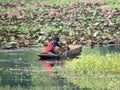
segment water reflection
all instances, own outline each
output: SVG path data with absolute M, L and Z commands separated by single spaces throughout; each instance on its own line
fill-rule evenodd
M 12 88 L 17 87 L 25 88 L 38 87 L 38 86 L 43 88 L 46 87 L 47 84 L 48 88 L 53 86 L 54 88 L 54 85 L 59 86 L 64 86 L 63 82 L 62 84 L 56 83 L 56 82 L 60 80 L 54 79 L 53 80 L 53 75 L 54 77 L 57 71 L 54 70 L 54 67 L 58 65 L 62 65 L 61 62 L 62 61 L 55 61 L 57 60 L 51 61 L 46 60 L 44 61 L 39 61 L 39 57 L 36 55 L 40 52 L 38 51 L 13 51 L 6 52 L 8 51 L 2 52 L 0 50 L 0 90 L 1 90 L 1 87 L 6 87 L 2 89 L 4 89 L 8 86 Z M 43 89 L 37 89 L 40 90 L 45 90 Z
M 22 87 L 26 87 L 32 85 L 30 72 L 27 72 L 27 74 L 24 70 L 23 72 L 23 69 L 17 69 L 13 70 L 15 69 L 10 69 L 6 68 L 6 70 L 4 67 L 4 69 L 0 71 L 1 72 L 0 75 L 0 86 L 7 86 L 14 87 L 20 85 Z
M 32 63 L 33 63 L 33 61 L 37 60 L 37 57 L 34 55 L 38 52 L 34 51 L 30 50 L 32 51 L 26 50 L 28 51 L 21 50 L 23 51 L 19 50 L 21 51 L 13 50 L 14 51 L 10 50 L 8 51 L 0 51 L 0 87 L 4 87 L 8 86 L 12 88 L 13 87 L 21 86 L 22 87 L 27 87 L 32 86 L 32 74 L 29 68 L 30 68 Z
M 62 66 L 63 65 L 63 61 L 50 60 L 45 60 L 44 63 L 45 61 L 45 66 L 47 70 L 49 75 L 52 76 L 54 76 L 55 73 L 57 73 L 57 71 L 53 70 L 53 67 L 57 65 L 58 66 Z
M 90 81 L 86 80 L 87 81 L 78 78 L 77 76 L 76 80 L 74 77 L 76 76 L 74 72 L 72 73 L 75 75 L 71 76 L 68 74 L 66 74 L 70 77 L 69 80 L 65 79 L 64 76 L 66 72 L 64 72 L 64 66 L 63 68 L 64 62 L 65 61 L 51 60 L 45 60 L 43 61 L 39 60 L 39 57 L 37 57 L 37 53 L 39 52 L 31 51 L 19 51 L 21 52 L 16 52 L 16 55 L 15 52 L 0 52 L 0 86 L 0 90 L 82 90 L 80 89 L 88 90 L 92 90 L 88 87 L 90 87 L 92 83 L 93 86 L 97 87 L 96 86 L 98 85 L 93 85 L 97 83 L 97 80 L 94 80 L 90 79 Z M 102 79 L 102 77 L 100 81 L 100 82 L 98 82 L 100 86 L 101 84 L 101 83 L 105 84 L 107 82 L 110 82 L 110 80 Z M 80 82 L 80 86 L 82 87 L 78 87 L 78 86 L 73 84 L 69 82 L 74 80 L 76 82 Z M 15 89 L 7 89 L 7 86 L 10 86 L 10 88 L 17 88 Z M 118 79 L 114 78 L 115 80 L 113 81 L 118 82 Z M 103 80 L 107 81 L 105 82 L 101 82 Z M 4 88 L 1 89 L 1 87 L 2 87 Z M 114 85 L 114 82 L 113 83 Z M 20 87 L 22 88 L 19 88 Z

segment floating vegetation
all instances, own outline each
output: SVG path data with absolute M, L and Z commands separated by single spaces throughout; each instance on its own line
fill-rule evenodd
M 73 2 L 66 5 L 62 4 L 49 4 L 45 2 L 40 3 L 32 2 L 28 3 L 22 2 L 9 2 L 7 3 L 0 3 L 0 32 L 1 30 L 0 37 L 0 48 L 13 48 L 42 46 L 46 45 L 47 41 L 50 39 L 53 34 L 58 34 L 61 38 L 61 43 L 64 44 L 66 43 L 71 44 L 76 44 L 80 43 L 82 44 L 89 45 L 103 43 L 107 44 L 109 43 L 120 44 L 120 39 L 119 41 L 120 35 L 120 10 L 117 8 L 102 7 L 106 5 L 106 3 L 94 2 L 84 2 L 86 3 L 81 2 L 81 3 L 77 2 Z

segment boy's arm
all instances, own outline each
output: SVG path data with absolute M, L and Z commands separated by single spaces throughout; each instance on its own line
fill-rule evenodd
M 57 46 L 61 48 L 63 47 L 58 43 L 57 42 Z

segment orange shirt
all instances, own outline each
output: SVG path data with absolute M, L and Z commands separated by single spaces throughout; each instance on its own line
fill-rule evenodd
M 61 47 L 58 43 L 50 42 L 49 42 L 47 47 L 46 48 L 46 52 L 54 52 L 56 46 Z

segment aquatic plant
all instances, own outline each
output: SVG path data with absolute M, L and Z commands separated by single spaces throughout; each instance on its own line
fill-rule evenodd
M 95 43 L 93 44 L 102 43 L 115 43 L 120 41 L 116 38 L 119 38 L 120 34 L 119 29 L 120 31 L 120 17 L 119 19 L 120 10 L 116 8 L 112 9 L 108 7 L 102 7 L 102 5 L 106 5 L 106 3 L 99 3 L 103 1 L 99 1 L 95 3 L 93 2 L 84 2 L 86 3 L 80 2 L 82 3 L 77 2 L 73 2 L 66 5 L 62 4 L 49 4 L 45 2 L 36 3 L 36 2 L 25 3 L 21 2 L 16 2 L 12 3 L 12 2 L 5 3 L 1 3 L 0 6 L 0 29 L 2 33 L 0 35 L 0 39 L 1 43 L 0 46 L 4 46 L 1 48 L 10 48 L 6 46 L 15 47 L 21 47 L 21 45 L 30 47 L 30 46 L 35 45 L 40 43 L 44 45 L 47 43 L 43 41 L 45 41 L 54 34 L 59 34 L 63 39 L 66 42 L 74 44 L 80 43 L 84 44 L 89 43 Z M 46 38 L 46 39 L 40 40 L 37 38 L 41 37 Z M 18 41 L 21 37 L 22 39 L 21 34 L 23 37 L 22 41 Z M 26 41 L 30 42 L 26 45 L 25 45 L 25 41 Z M 6 37 L 14 37 L 14 40 L 9 38 Z M 10 43 L 14 41 L 14 45 Z M 71 37 L 69 39 L 65 39 L 69 37 L 67 36 Z M 47 34 L 46 32 L 47 29 Z

